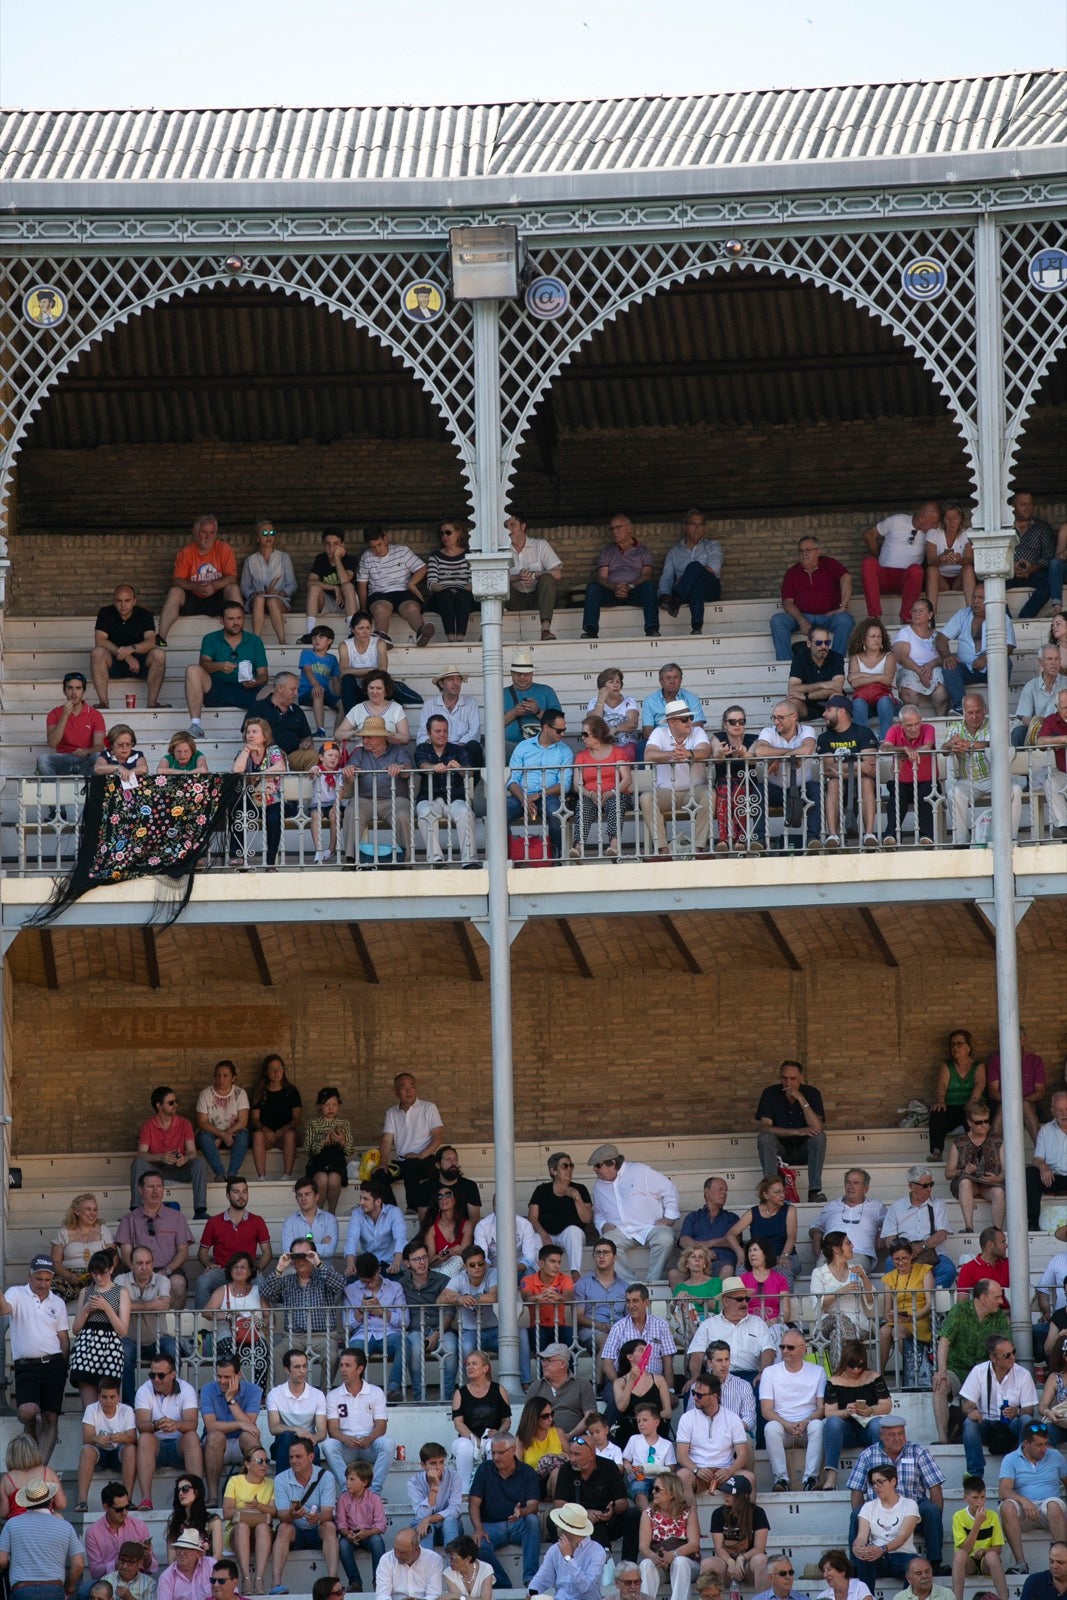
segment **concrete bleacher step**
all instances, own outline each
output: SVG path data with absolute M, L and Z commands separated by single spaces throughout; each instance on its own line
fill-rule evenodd
M 91 639 L 95 611 L 79 614 L 6 614 L 5 629 L 11 647 L 47 651 L 80 645 Z M 769 640 L 768 618 L 778 607 L 778 588 L 771 586 L 765 596 L 736 599 L 728 598 L 706 604 L 703 638 L 732 632 L 749 633 Z M 640 617 L 635 608 L 610 606 L 603 611 L 600 624 L 601 638 L 640 636 Z M 532 613 L 504 613 L 503 621 L 504 641 L 541 645 L 539 619 Z M 559 645 L 580 642 L 581 612 L 577 606 L 560 605 L 552 626 Z M 179 617 L 167 639 L 170 648 L 190 642 L 194 644 L 213 623 L 212 619 Z M 477 642 L 479 619 L 477 609 L 472 617 L 467 640 L 454 645 L 446 639 L 437 614 L 428 605 L 426 613 L 439 629 L 427 651 L 447 653 Z M 1016 615 L 1026 596 L 1011 592 L 1008 603 L 1021 644 L 1042 628 L 1047 632 L 1048 618 L 1023 619 Z M 676 619 L 661 609 L 659 620 L 662 638 L 673 638 L 683 643 L 691 639 L 688 609 L 684 608 Z M 298 606 L 286 618 L 286 645 L 294 646 L 305 629 L 305 618 Z M 960 592 L 947 592 L 938 601 L 938 620 L 945 621 L 964 604 Z M 407 625 L 393 619 L 394 653 L 410 649 Z M 346 629 L 345 618 L 335 613 L 323 618 L 340 638 Z M 865 611 L 862 595 L 854 597 L 849 608 L 856 623 L 863 619 Z M 892 600 L 884 618 L 891 633 L 898 626 Z M 269 650 L 276 642 L 271 628 L 264 635 Z M 153 597 L 147 596 L 144 602 L 151 607 Z M 691 642 L 699 647 L 700 636 Z
M 16 1154 L 11 1161 L 21 1171 L 22 1188 L 9 1191 L 8 1255 L 12 1263 L 26 1263 L 38 1249 L 48 1249 L 71 1199 L 88 1188 L 97 1195 L 102 1218 L 114 1227 L 129 1205 L 129 1155 L 121 1152 Z M 752 1135 L 723 1133 L 647 1139 L 642 1145 L 641 1156 L 677 1181 L 682 1214 L 701 1205 L 703 1181 L 710 1174 L 725 1176 L 731 1187 L 730 1206 L 740 1212 L 752 1201 L 761 1175 Z M 926 1158 L 926 1130 L 887 1128 L 833 1131 L 824 1182 L 827 1194 L 839 1194 L 847 1167 L 859 1163 L 872 1173 L 872 1192 L 888 1202 L 905 1193 L 907 1167 Z M 293 1210 L 291 1185 L 280 1177 L 280 1156 L 270 1154 L 267 1183 L 251 1183 L 250 1205 L 267 1220 L 277 1252 L 282 1222 Z M 516 1207 L 523 1215 L 533 1186 L 545 1177 L 545 1161 L 554 1145 L 527 1141 L 515 1145 Z M 987 1205 L 978 1205 L 974 1233 L 964 1233 L 959 1206 L 945 1193 L 944 1197 L 954 1229 L 944 1247 L 957 1262 L 978 1252 L 977 1234 L 990 1218 Z M 486 1208 L 494 1185 L 493 1150 L 490 1144 L 460 1144 L 461 1168 L 481 1186 Z M 805 1200 L 798 1206 L 798 1246 L 805 1271 L 812 1261 L 808 1233 L 823 1207 Z M 1051 1256 L 1064 1248 L 1048 1231 L 1031 1237 L 1031 1274 L 1036 1282 Z M 212 1214 L 223 1209 L 226 1201 L 222 1184 L 210 1183 L 207 1203 Z M 353 1201 L 351 1192 L 342 1203 L 339 1221 L 342 1250 Z M 190 1198 L 187 1186 L 178 1186 L 166 1194 L 189 1214 Z M 1045 1214 L 1058 1218 L 1063 1202 L 1048 1200 Z M 575 1146 L 580 1174 L 585 1153 Z M 802 1278 L 797 1292 L 807 1288 Z

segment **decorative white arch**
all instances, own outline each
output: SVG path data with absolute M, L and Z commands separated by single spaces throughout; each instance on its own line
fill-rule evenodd
M 1001 228 L 1002 291 L 1001 299 L 1003 367 L 1005 375 L 1004 482 L 1011 484 L 1015 458 L 1040 387 L 1067 346 L 1067 291 L 1041 292 L 1030 284 L 1028 262 L 1051 242 L 1063 246 L 1063 227 L 1028 221 Z
M 947 306 L 909 300 L 899 283 L 899 250 L 919 254 L 911 235 L 892 235 L 898 254 L 882 235 L 880 248 L 863 257 L 858 271 L 851 238 L 843 261 L 835 258 L 832 239 L 768 239 L 735 252 L 723 242 L 638 245 L 610 251 L 598 242 L 595 253 L 604 261 L 590 274 L 593 251 L 583 257 L 577 250 L 538 254 L 540 270 L 561 279 L 571 288 L 571 304 L 562 318 L 533 327 L 506 307 L 502 337 L 502 472 L 506 489 L 513 475 L 518 454 L 537 407 L 553 381 L 581 347 L 616 317 L 671 285 L 745 266 L 811 283 L 840 296 L 877 319 L 904 342 L 930 374 L 956 422 L 975 483 L 979 469 L 973 302 L 973 249 L 970 234 L 951 234 L 957 281 L 955 292 L 946 289 Z M 518 403 L 507 406 L 508 373 L 526 376 Z M 897 282 L 878 272 L 877 255 L 896 265 Z
M 464 343 L 470 344 L 469 327 L 452 326 L 443 340 L 438 324 L 408 324 L 380 292 L 370 290 L 371 277 L 358 280 L 371 305 L 364 305 L 345 288 L 344 278 L 351 273 L 351 258 L 264 257 L 235 274 L 220 265 L 217 256 L 151 263 L 164 280 L 153 285 L 136 266 L 128 282 L 118 279 L 123 290 L 87 316 L 71 315 L 64 324 L 37 335 L 8 320 L 8 333 L 0 342 L 0 356 L 6 363 L 5 381 L 0 387 L 0 422 L 7 424 L 0 456 L 0 509 L 9 494 L 15 462 L 32 419 L 72 366 L 110 331 L 159 306 L 235 281 L 308 302 L 352 321 L 393 354 L 420 385 L 445 423 L 469 488 L 473 489 L 474 459 L 473 430 L 465 413 Z M 57 263 L 26 262 L 21 283 L 13 278 L 16 304 L 8 306 L 8 318 L 18 318 L 18 303 L 28 282 L 57 281 L 66 292 L 68 275 Z M 395 303 L 398 286 L 417 274 L 411 257 L 392 258 L 392 299 Z M 103 299 L 103 290 L 97 287 L 93 299 Z M 461 320 L 470 323 L 464 306 Z

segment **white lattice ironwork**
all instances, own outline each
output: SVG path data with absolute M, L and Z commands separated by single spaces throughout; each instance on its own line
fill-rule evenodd
M 562 279 L 570 291 L 570 305 L 559 319 L 539 323 L 527 315 L 520 301 L 504 308 L 501 336 L 503 465 L 506 481 L 511 475 L 522 440 L 540 400 L 573 353 L 610 320 L 670 284 L 743 266 L 763 272 L 782 272 L 823 287 L 866 309 L 899 336 L 925 365 L 945 397 L 973 466 L 976 462 L 977 408 L 974 309 L 974 249 L 972 229 L 834 232 L 815 235 L 742 239 L 741 254 L 729 254 L 723 241 L 674 241 L 536 251 L 537 270 Z M 947 290 L 935 300 L 910 299 L 902 287 L 902 267 L 913 258 L 928 254 L 944 262 L 948 272 Z
M 1005 420 L 1004 443 L 1004 480 L 1010 483 L 1012 464 L 1026 421 L 1044 377 L 1067 345 L 1067 289 L 1045 294 L 1031 284 L 1028 264 L 1041 250 L 1050 246 L 1067 249 L 1067 229 L 1062 222 L 1026 222 L 1001 227 L 1001 295 Z
M 627 232 L 627 222 L 647 227 L 648 215 L 629 220 L 624 207 L 612 218 L 620 236 L 610 241 L 601 234 L 535 249 L 536 268 L 564 279 L 572 297 L 564 317 L 545 323 L 532 318 L 519 300 L 502 309 L 500 378 L 502 466 L 506 485 L 537 406 L 566 362 L 606 323 L 672 283 L 741 267 L 798 278 L 840 295 L 875 316 L 915 353 L 943 394 L 977 472 L 974 236 L 972 227 L 952 220 L 943 227 L 831 222 L 823 214 L 802 232 L 796 222 L 757 234 L 738 226 L 741 254 L 728 254 L 720 225 L 717 238 L 668 220 L 659 239 Z M 105 254 L 21 254 L 7 263 L 6 310 L 0 310 L 0 469 L 5 490 L 20 440 L 44 397 L 91 342 L 153 305 L 232 282 L 223 251 L 146 254 L 144 241 L 135 255 L 124 242 Z M 436 324 L 410 324 L 399 309 L 402 284 L 423 276 L 444 282 L 445 255 L 417 232 L 412 247 L 297 250 L 282 242 L 249 250 L 236 280 L 292 294 L 354 320 L 396 355 L 427 391 L 454 441 L 469 485 L 475 480 L 473 338 L 469 307 L 453 304 Z M 1005 272 L 1005 348 L 1008 359 L 1009 440 L 1014 438 L 1048 363 L 1064 340 L 1062 296 L 1037 296 L 1017 269 Z M 71 311 L 61 326 L 37 331 L 21 320 L 21 299 L 33 283 L 54 283 L 66 293 Z M 910 259 L 930 255 L 944 262 L 949 277 L 944 294 L 927 302 L 909 298 L 902 285 L 901 270 Z M 1046 240 L 1039 224 L 1018 223 L 1007 230 L 1005 248 L 1019 258 Z
M 179 297 L 238 282 L 297 296 L 353 320 L 394 353 L 427 391 L 455 443 L 469 481 L 473 470 L 473 355 L 470 308 L 458 304 L 435 324 L 412 323 L 404 317 L 398 302 L 403 285 L 417 278 L 443 282 L 441 255 L 366 253 L 357 254 L 248 254 L 239 273 L 228 272 L 222 255 L 23 258 L 10 262 L 7 271 L 7 305 L 0 313 L 0 479 L 5 496 L 14 459 L 25 431 L 51 389 L 88 346 L 131 317 Z M 21 314 L 23 297 L 35 283 L 59 287 L 70 309 L 63 323 L 39 330 L 25 323 Z

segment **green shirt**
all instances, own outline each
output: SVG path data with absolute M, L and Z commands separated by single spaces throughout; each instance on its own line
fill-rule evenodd
M 955 1303 L 941 1323 L 940 1336 L 949 1341 L 947 1367 L 963 1381 L 975 1365 L 988 1359 L 986 1341 L 992 1334 L 1011 1339 L 1011 1328 L 1007 1315 L 1002 1306 L 996 1313 L 979 1320 L 972 1299 Z
M 221 628 L 204 636 L 200 648 L 200 654 L 215 663 L 249 661 L 253 669 L 253 677 L 260 668 L 267 670 L 267 659 L 264 644 L 256 634 L 244 631 L 238 644 L 234 647 Z M 238 681 L 235 674 L 227 674 L 234 682 Z

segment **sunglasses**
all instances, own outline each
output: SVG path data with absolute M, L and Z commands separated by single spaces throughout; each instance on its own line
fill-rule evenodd
M 928 1180 L 923 1182 L 917 1182 L 912 1186 L 922 1189 L 932 1189 L 934 1185 L 932 1180 Z
M 746 718 L 724 718 L 726 726 L 746 726 Z
M 189 1483 L 179 1483 L 176 1487 L 179 1494 L 191 1493 L 195 1492 L 193 1486 Z
M 170 1374 L 168 1370 L 157 1371 L 155 1370 L 150 1370 L 150 1376 L 152 1380 L 162 1380 L 167 1378 Z
M 219 1577 L 213 1576 L 210 1577 L 209 1582 L 210 1586 L 221 1586 L 231 1581 L 228 1575 Z

